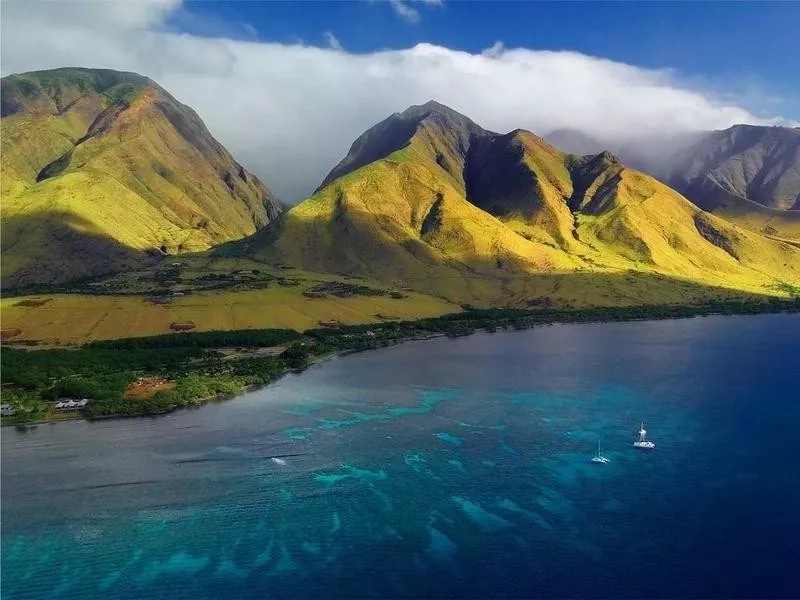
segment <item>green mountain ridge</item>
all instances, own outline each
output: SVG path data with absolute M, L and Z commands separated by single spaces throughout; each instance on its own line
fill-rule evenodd
M 746 229 L 778 239 L 800 243 L 800 128 L 773 126 L 735 125 L 727 129 L 707 132 L 680 133 L 665 137 L 607 144 L 578 130 L 564 129 L 554 130 L 547 135 L 547 140 L 563 150 L 580 154 L 595 154 L 604 149 L 610 149 L 617 153 L 627 165 L 650 174 L 678 191 L 702 209 L 722 217 Z
M 800 250 L 791 244 L 754 233 L 705 212 L 656 179 L 625 166 L 609 153 L 583 157 L 565 154 L 531 133 L 520 129 L 504 135 L 489 132 L 450 109 L 432 101 L 387 118 L 356 140 L 346 158 L 330 173 L 316 193 L 281 217 L 280 222 L 234 247 L 253 258 L 320 271 L 372 277 L 456 301 L 480 305 L 519 304 L 554 294 L 573 304 L 613 303 L 621 293 L 632 301 L 653 302 L 671 294 L 668 283 L 697 288 L 697 294 L 738 292 L 761 293 L 800 282 Z M 597 276 L 593 285 L 585 274 Z
M 167 255 L 212 250 L 212 256 L 238 255 L 280 267 L 297 267 L 305 271 L 370 278 L 392 288 L 413 290 L 461 304 L 484 306 L 663 304 L 718 298 L 793 294 L 800 286 L 800 247 L 791 230 L 793 211 L 764 206 L 742 198 L 736 215 L 730 206 L 709 213 L 657 179 L 627 166 L 608 151 L 585 155 L 567 154 L 522 128 L 503 134 L 488 131 L 462 114 L 434 101 L 393 114 L 361 135 L 312 196 L 288 211 L 212 137 L 196 114 L 150 80 L 132 73 L 86 69 L 60 69 L 6 77 L 2 81 L 2 282 L 4 287 L 57 284 L 157 263 Z M 791 152 L 782 151 L 786 160 L 757 178 L 767 190 L 792 190 Z
M 241 238 L 272 221 L 282 209 L 261 181 L 241 166 L 211 135 L 197 115 L 148 78 L 132 73 L 93 69 L 67 68 L 8 76 L 2 79 L 2 242 L 2 283 L 5 288 L 35 284 L 54 284 L 126 269 L 156 261 L 166 254 L 205 250 L 223 242 Z

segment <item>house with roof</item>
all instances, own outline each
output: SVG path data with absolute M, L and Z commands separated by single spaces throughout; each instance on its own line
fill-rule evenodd
M 61 398 L 55 403 L 55 408 L 59 410 L 76 410 L 84 408 L 88 404 L 89 400 L 84 398 L 84 399 Z

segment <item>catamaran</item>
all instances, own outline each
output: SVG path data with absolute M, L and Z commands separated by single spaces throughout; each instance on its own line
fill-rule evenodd
M 591 458 L 591 463 L 602 464 L 610 463 L 609 459 L 601 455 L 600 443 L 598 440 L 598 446 L 596 454 Z
M 651 441 L 646 439 L 646 431 L 643 426 L 643 422 L 640 424 L 639 437 L 633 444 L 634 447 L 642 449 L 651 449 L 655 448 L 655 444 Z

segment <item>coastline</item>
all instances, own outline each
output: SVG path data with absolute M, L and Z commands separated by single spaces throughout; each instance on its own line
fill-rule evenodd
M 244 385 L 235 392 L 220 392 L 207 396 L 192 398 L 185 403 L 168 406 L 165 410 L 91 416 L 77 415 L 64 418 L 2 423 L 2 427 L 24 427 L 80 420 L 92 421 L 149 417 L 156 418 L 184 409 L 198 408 L 213 402 L 224 402 L 267 387 L 290 373 L 301 374 L 310 368 L 347 355 L 417 341 L 423 341 L 444 337 L 464 337 L 480 331 L 488 333 L 529 329 L 556 324 L 593 324 L 602 323 L 656 321 L 693 318 L 701 316 L 752 316 L 756 314 L 800 314 L 800 301 L 785 306 L 777 305 L 762 305 L 753 310 L 753 306 L 745 306 L 748 310 L 737 311 L 723 310 L 703 310 L 704 307 L 681 307 L 679 311 L 644 315 L 639 315 L 636 310 L 613 310 L 604 315 L 602 311 L 577 311 L 565 312 L 562 318 L 538 319 L 534 322 L 515 322 L 511 325 L 503 319 L 497 317 L 480 319 L 470 328 L 443 331 L 418 330 L 410 335 L 376 339 L 374 331 L 367 326 L 353 326 L 327 330 L 314 330 L 321 340 L 332 338 L 346 347 L 330 349 L 321 354 L 306 358 L 307 363 L 297 367 L 286 366 L 268 381 Z M 495 313 L 502 315 L 514 309 L 496 309 Z M 425 320 L 409 324 L 425 324 Z M 456 313 L 461 317 L 470 313 Z M 475 315 L 480 316 L 480 312 L 475 310 Z M 517 313 L 509 312 L 512 317 Z
M 94 417 L 78 415 L 55 419 L 48 419 L 22 422 L 18 423 L 3 423 L 0 427 L 23 427 L 79 421 L 101 421 L 119 419 L 150 418 L 158 418 L 184 409 L 188 410 L 200 408 L 214 402 L 225 402 L 247 394 L 261 390 L 275 383 L 285 376 L 293 373 L 298 375 L 312 367 L 321 365 L 338 357 L 359 352 L 361 350 L 344 350 L 329 353 L 323 356 L 317 357 L 303 367 L 285 370 L 269 382 L 258 384 L 247 384 L 235 393 L 220 393 L 196 399 L 189 406 L 175 406 L 161 412 L 146 412 L 127 414 L 94 416 Z

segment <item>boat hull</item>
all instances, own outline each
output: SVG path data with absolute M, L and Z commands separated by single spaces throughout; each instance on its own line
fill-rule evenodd
M 654 449 L 656 445 L 652 442 L 646 441 L 644 442 L 634 442 L 633 445 L 635 448 L 644 449 Z

